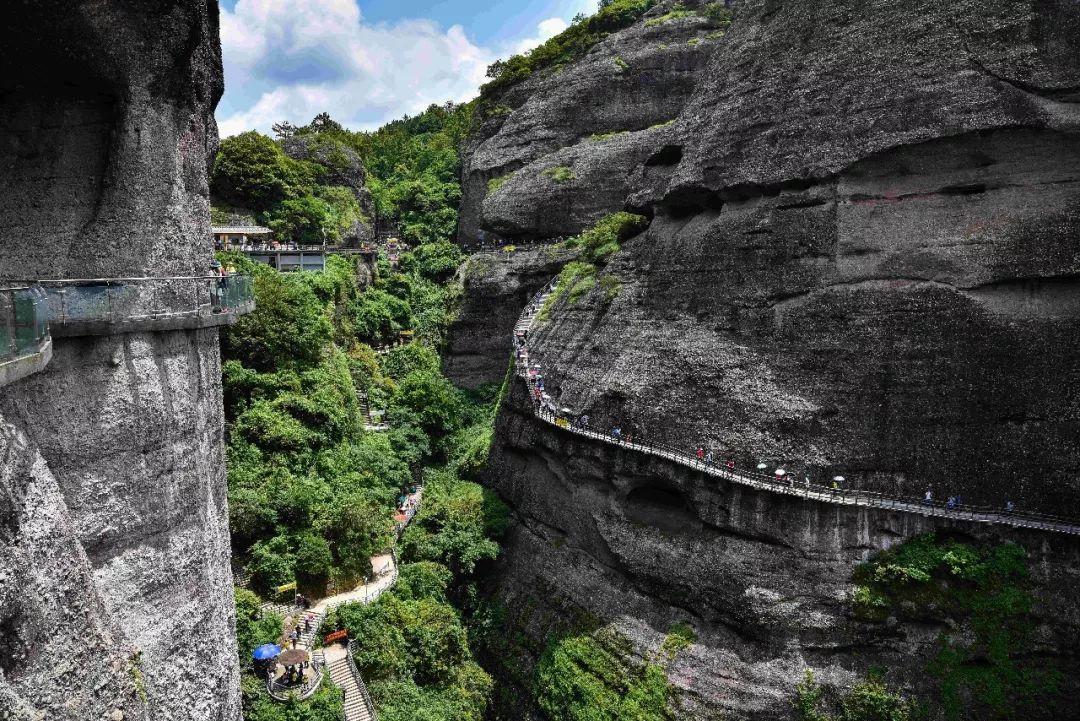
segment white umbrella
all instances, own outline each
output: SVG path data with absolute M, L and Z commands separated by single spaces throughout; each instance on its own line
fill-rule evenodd
M 760 463 L 756 466 L 758 470 L 764 470 L 768 467 L 766 463 Z
M 571 414 L 573 411 L 569 408 L 564 407 L 560 409 L 560 412 L 566 414 Z
M 841 482 L 845 481 L 845 478 L 842 476 L 835 476 L 832 481 Z
M 542 398 L 546 400 L 550 399 L 551 397 L 550 395 L 546 393 L 542 393 Z
M 786 471 L 782 468 L 779 468 L 775 470 L 775 475 L 779 476 L 783 476 L 786 475 Z

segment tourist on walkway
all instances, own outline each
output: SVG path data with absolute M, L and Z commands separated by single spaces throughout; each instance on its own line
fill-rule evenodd
M 727 462 L 727 467 L 729 471 L 734 471 L 735 467 L 735 460 L 732 458 L 730 456 Z
M 704 461 L 705 453 L 703 448 L 699 446 L 696 451 L 696 456 L 699 463 Z
M 1005 509 L 1007 513 L 1013 513 L 1015 508 L 1014 504 L 1012 500 L 1007 500 L 1005 505 Z
M 705 456 L 705 463 L 711 466 L 714 462 L 714 455 L 710 448 L 707 452 Z
M 612 436 L 614 440 L 621 442 L 622 432 L 620 426 L 614 426 L 612 429 Z
M 928 488 L 925 493 L 924 500 L 924 505 L 931 506 L 933 502 L 932 499 L 932 492 L 930 488 Z
M 294 649 L 297 647 L 297 643 L 299 638 L 299 634 L 295 628 L 290 632 L 289 638 L 292 642 L 292 646 Z
M 955 509 L 956 505 L 956 496 L 949 496 L 946 503 L 946 510 L 950 511 Z

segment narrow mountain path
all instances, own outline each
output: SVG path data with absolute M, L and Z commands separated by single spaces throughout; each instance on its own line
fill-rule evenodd
M 517 372 L 527 383 L 534 402 L 534 415 L 540 420 L 564 431 L 637 452 L 662 458 L 700 471 L 708 475 L 761 490 L 839 505 L 863 506 L 922 515 L 1075 535 L 1080 535 L 1080 524 L 1075 520 L 1043 514 L 965 505 L 948 506 L 940 502 L 894 497 L 872 491 L 831 487 L 744 471 L 708 462 L 685 450 L 660 442 L 627 441 L 618 435 L 593 430 L 560 413 L 553 400 L 543 394 L 542 376 L 537 367 L 530 367 L 528 337 L 542 308 L 555 289 L 556 281 L 552 282 L 533 297 L 523 311 L 515 327 L 512 342 Z

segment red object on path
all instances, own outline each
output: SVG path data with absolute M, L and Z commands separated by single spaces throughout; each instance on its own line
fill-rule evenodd
M 347 630 L 339 630 L 329 634 L 324 637 L 324 644 L 330 644 L 343 639 L 347 638 Z

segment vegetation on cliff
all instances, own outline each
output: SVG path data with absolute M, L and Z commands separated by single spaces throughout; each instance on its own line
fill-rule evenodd
M 878 623 L 891 616 L 901 620 L 922 621 L 938 618 L 947 624 L 939 639 L 939 649 L 926 670 L 938 681 L 939 695 L 935 702 L 948 720 L 1015 718 L 1018 712 L 1047 700 L 1057 687 L 1058 675 L 1053 667 L 1031 655 L 1033 597 L 1027 589 L 1029 572 L 1026 551 L 1014 542 L 991 545 L 928 534 L 910 540 L 856 569 L 853 611 L 858 618 Z
M 296 160 L 288 156 L 279 143 L 255 131 L 249 131 L 223 140 L 215 160 L 210 187 L 218 203 L 227 204 L 212 211 L 212 221 L 229 225 L 230 212 L 250 213 L 273 230 L 278 240 L 313 244 L 338 241 L 358 223 L 371 223 L 354 191 L 348 187 L 326 184 L 324 178 L 333 170 L 333 166 L 309 160 Z M 322 143 L 330 145 L 334 141 L 327 137 Z
M 460 186 L 458 177 L 460 162 L 457 150 L 472 120 L 472 104 L 433 105 L 417 116 L 407 116 L 371 132 L 352 132 L 323 113 L 306 126 L 296 127 L 283 123 L 276 126 L 277 140 L 252 131 L 222 140 L 210 184 L 215 198 L 237 209 L 250 211 L 275 231 L 280 240 L 307 242 L 338 241 L 353 223 L 371 224 L 353 189 L 327 184 L 327 178 L 351 177 L 353 183 L 363 183 L 379 219 L 397 225 L 402 239 L 415 244 L 450 240 L 456 228 Z M 294 160 L 285 153 L 285 143 L 305 141 L 309 160 Z M 226 223 L 229 207 L 218 208 L 215 220 Z M 354 158 L 361 160 L 363 168 L 352 168 Z
M 491 99 L 501 91 L 525 79 L 534 73 L 571 62 L 585 55 L 591 48 L 610 34 L 630 26 L 656 4 L 658 0 L 602 0 L 598 12 L 589 17 L 581 18 L 567 29 L 528 52 L 495 62 L 486 70 L 490 81 L 481 87 L 481 101 Z
M 648 227 L 648 219 L 643 216 L 621 211 L 604 217 L 592 228 L 552 249 L 553 254 L 562 248 L 579 249 L 578 259 L 568 263 L 561 269 L 555 291 L 549 295 L 537 318 L 542 322 L 548 320 L 555 305 L 565 298 L 569 303 L 575 303 L 590 292 L 597 284 L 596 278 L 600 269 L 619 249 L 622 242 Z M 604 293 L 603 302 L 611 302 L 619 294 L 620 288 L 617 278 L 605 275 L 600 282 Z

